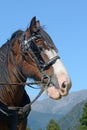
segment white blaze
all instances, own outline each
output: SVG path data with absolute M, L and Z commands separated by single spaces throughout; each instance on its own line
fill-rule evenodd
M 68 75 L 66 70 L 63 64 L 60 59 L 56 59 L 58 60 L 53 64 L 54 72 L 54 74 L 63 73 L 67 74 Z M 49 50 L 45 50 L 45 52 L 49 59 L 50 59 L 58 55 L 53 49 L 51 50 L 47 51 Z
M 68 90 L 70 89 L 71 85 L 71 81 L 65 68 L 63 64 L 60 59 L 57 59 L 55 63 L 52 65 L 54 70 L 54 75 L 53 75 L 51 80 L 53 84 L 54 85 L 48 88 L 47 89 L 47 93 L 49 96 L 50 97 L 54 99 L 59 99 L 60 97 L 68 94 Z M 45 50 L 45 52 L 49 59 L 52 59 L 53 57 L 58 56 L 58 55 L 55 50 L 51 49 L 52 50 Z M 67 86 L 64 86 L 65 85 Z

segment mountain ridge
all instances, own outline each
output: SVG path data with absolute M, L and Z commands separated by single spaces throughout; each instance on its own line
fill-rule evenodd
M 87 99 L 87 95 L 86 97 L 87 93 L 87 90 L 80 90 L 82 91 L 73 92 L 68 95 L 64 97 L 59 100 L 53 100 L 49 98 L 45 99 L 44 99 L 41 101 L 36 101 L 32 106 L 32 110 L 39 112 L 46 113 L 54 113 L 54 114 L 58 112 L 59 115 L 59 111 L 64 111 L 65 114 L 69 112 L 75 105 L 84 100 Z M 66 107 L 69 106 L 68 108 Z
M 85 100 L 75 105 L 69 113 L 68 113 L 59 120 L 58 122 L 59 126 L 60 124 L 61 130 L 67 130 L 69 129 L 74 130 L 72 129 L 76 130 L 77 130 L 79 125 L 79 121 L 82 115 L 83 111 L 84 105 L 87 101 L 87 100 Z M 68 124 L 68 125 L 67 126 L 67 124 Z
M 69 112 L 69 115 L 72 111 L 72 108 L 74 112 L 74 107 L 81 102 L 84 102 L 82 101 L 87 100 L 87 90 L 82 90 L 80 91 L 79 91 L 71 93 L 67 96 L 57 101 L 55 101 L 51 99 L 44 99 L 41 101 L 37 101 L 33 104 L 31 113 L 30 114 L 28 118 L 28 127 L 29 125 L 31 129 L 34 130 L 38 130 L 39 128 L 43 128 L 43 130 L 45 130 L 47 125 L 50 120 L 50 119 L 54 119 L 57 122 L 59 122 L 60 119 L 63 119 L 63 116 L 65 119 L 65 117 Z

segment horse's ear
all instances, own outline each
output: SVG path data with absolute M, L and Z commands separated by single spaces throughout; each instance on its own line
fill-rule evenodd
M 36 23 L 37 28 L 40 28 L 40 22 L 38 20 Z
M 33 17 L 30 23 L 30 30 L 31 34 L 35 33 L 40 26 L 40 25 L 39 21 L 36 21 L 36 17 Z

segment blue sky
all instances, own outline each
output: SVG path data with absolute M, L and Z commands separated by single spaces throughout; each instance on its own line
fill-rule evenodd
M 11 34 L 15 31 L 19 29 L 25 30 L 26 28 L 29 24 L 32 17 L 35 16 L 40 20 L 41 25 L 45 25 L 46 31 L 49 33 L 53 40 L 59 51 L 60 56 L 63 62 L 67 69 L 72 80 L 72 85 L 71 92 L 80 90 L 85 89 L 87 89 L 87 0 L 42 0 L 44 1 L 39 0 L 35 1 L 36 0 L 17 0 L 13 1 L 11 0 L 5 1 L 7 0 L 1 0 L 0 3 L 0 47 L 4 42 L 5 44 L 6 40 L 10 38 Z

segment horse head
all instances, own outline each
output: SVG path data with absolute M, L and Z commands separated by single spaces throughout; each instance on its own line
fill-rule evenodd
M 42 85 L 40 86 L 45 88 L 44 89 L 47 93 L 47 95 L 53 99 L 58 99 L 62 97 L 63 96 L 67 95 L 71 86 L 71 81 L 69 76 L 59 56 L 58 51 L 52 40 L 46 31 L 40 26 L 40 22 L 38 21 L 36 21 L 36 17 L 35 17 L 31 19 L 30 25 L 22 35 L 20 39 L 20 49 L 22 56 L 22 67 L 21 69 L 24 76 L 27 77 L 33 78 L 36 81 L 40 81 L 44 84 L 46 85 L 42 86 Z

